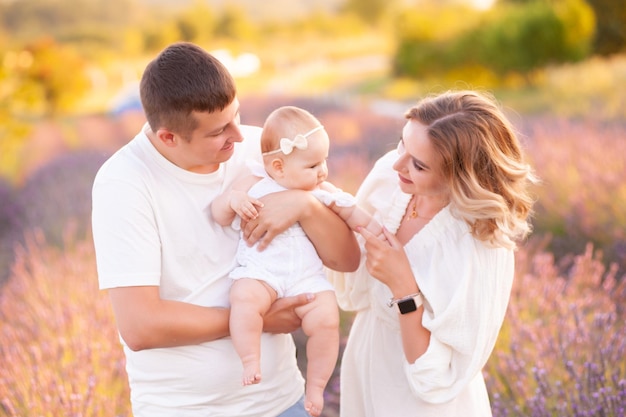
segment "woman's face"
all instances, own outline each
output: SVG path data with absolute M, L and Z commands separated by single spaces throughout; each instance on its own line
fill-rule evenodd
M 441 156 L 435 152 L 430 139 L 427 135 L 427 127 L 416 121 L 410 119 L 403 129 L 402 138 L 398 146 L 399 157 L 392 167 L 398 172 L 400 187 L 404 193 L 425 196 L 445 196 L 449 191 L 441 171 Z

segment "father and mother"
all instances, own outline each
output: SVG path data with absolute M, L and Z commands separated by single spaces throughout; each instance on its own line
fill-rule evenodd
M 404 130 L 389 135 L 400 138 L 397 150 L 381 156 L 357 192 L 357 203 L 385 226 L 382 237 L 363 228 L 353 232 L 344 221 L 310 193 L 291 189 L 262 197 L 262 209 L 241 226 L 245 240 L 263 250 L 275 237 L 297 222 L 305 231 L 326 268 L 341 308 L 357 312 L 341 362 L 341 413 L 342 417 L 453 416 L 491 416 L 489 401 L 481 371 L 494 346 L 507 306 L 513 278 L 515 242 L 528 235 L 532 202 L 527 188 L 534 178 L 512 127 L 493 100 L 474 91 L 457 91 L 426 98 L 407 111 Z M 163 50 L 144 70 L 140 91 L 147 122 L 137 136 L 107 161 L 100 170 L 93 186 L 93 230 L 100 287 L 108 290 L 124 350 L 134 417 L 182 416 L 291 417 L 307 416 L 304 406 L 304 380 L 298 368 L 292 332 L 302 324 L 295 310 L 315 301 L 314 293 L 278 298 L 263 317 L 261 383 L 241 385 L 241 363 L 229 335 L 229 274 L 237 265 L 238 230 L 218 224 L 211 215 L 211 203 L 249 172 L 248 161 L 261 161 L 260 128 L 240 125 L 240 110 L 233 79 L 217 59 L 191 43 L 176 43 Z

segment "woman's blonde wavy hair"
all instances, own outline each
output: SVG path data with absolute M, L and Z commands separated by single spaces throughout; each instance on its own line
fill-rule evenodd
M 473 235 L 478 239 L 499 247 L 516 248 L 516 242 L 526 237 L 531 231 L 529 220 L 534 202 L 529 192 L 529 185 L 537 180 L 526 161 L 517 136 L 511 124 L 492 97 L 475 91 L 450 91 L 439 95 L 423 99 L 405 114 L 407 119 L 414 120 L 426 126 L 431 143 L 442 158 L 442 172 L 450 188 L 451 206 L 454 214 L 463 219 L 470 225 Z

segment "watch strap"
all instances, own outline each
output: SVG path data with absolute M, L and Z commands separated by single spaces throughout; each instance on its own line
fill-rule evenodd
M 395 305 L 397 311 L 401 314 L 407 314 L 417 310 L 423 303 L 423 298 L 421 292 L 418 291 L 417 293 L 413 294 L 400 298 L 391 298 L 387 304 L 390 308 Z

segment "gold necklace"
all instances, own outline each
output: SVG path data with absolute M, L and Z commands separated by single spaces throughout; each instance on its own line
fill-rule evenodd
M 413 219 L 420 218 L 428 220 L 432 220 L 432 217 L 428 217 L 420 216 L 419 212 L 418 212 L 416 207 L 417 205 L 417 201 L 415 197 L 412 197 L 411 201 L 413 201 L 411 209 L 407 217 L 407 219 L 411 220 Z
M 409 218 L 412 219 L 419 217 L 419 214 L 416 209 L 416 205 L 417 203 L 415 199 L 413 197 L 413 203 L 411 211 L 409 214 Z

